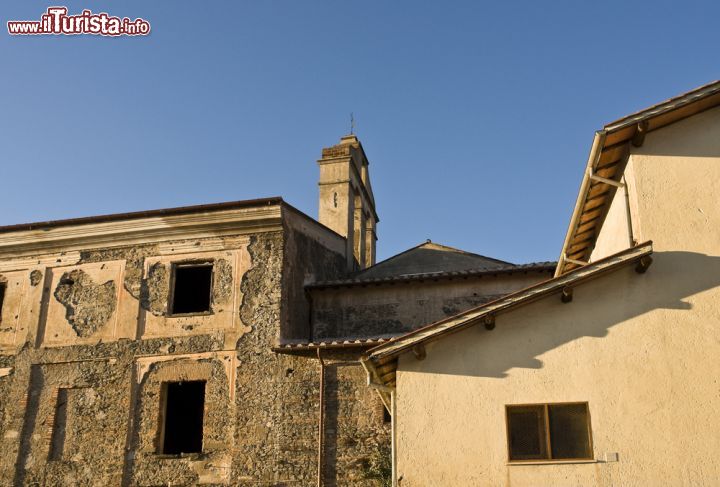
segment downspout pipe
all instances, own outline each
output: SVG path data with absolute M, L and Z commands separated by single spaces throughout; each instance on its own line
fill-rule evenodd
M 319 393 L 319 412 L 318 435 L 318 449 L 317 472 L 317 487 L 322 487 L 323 481 L 322 475 L 323 473 L 323 461 L 324 439 L 324 405 L 325 385 L 324 381 L 325 373 L 325 366 L 324 361 L 321 355 L 321 349 L 317 347 L 317 356 L 319 360 L 320 366 Z
M 372 364 L 365 359 L 361 359 L 361 363 L 365 369 L 367 374 L 367 386 L 390 395 L 391 434 L 391 458 L 392 474 L 391 472 L 392 487 L 398 487 L 397 462 L 397 421 L 396 389 L 374 382 L 372 378 L 375 370 Z
M 631 210 L 630 203 L 629 190 L 626 176 L 623 174 L 622 180 L 624 184 L 623 186 L 626 212 L 627 223 L 629 240 L 629 246 L 631 247 L 635 246 L 637 242 L 636 242 L 633 229 L 632 211 Z
M 606 130 L 596 131 L 586 168 L 573 212 L 568 230 L 562 247 L 554 277 L 561 276 L 566 260 L 566 253 L 582 212 L 582 207 L 590 187 L 590 175 L 598 160 L 602 152 L 607 134 Z

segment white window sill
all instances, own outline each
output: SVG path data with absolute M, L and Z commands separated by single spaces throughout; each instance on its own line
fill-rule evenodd
M 543 465 L 553 465 L 576 464 L 587 464 L 598 463 L 599 461 L 595 459 L 579 459 L 575 460 L 541 460 L 521 461 L 517 461 L 507 462 L 505 466 L 525 466 L 530 465 L 534 466 Z

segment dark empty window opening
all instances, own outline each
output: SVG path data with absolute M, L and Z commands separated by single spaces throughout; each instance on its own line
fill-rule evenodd
M 5 297 L 6 285 L 5 283 L 0 283 L 0 322 L 2 319 L 2 313 L 4 298 Z
M 383 408 L 383 423 L 391 423 L 392 419 L 390 412 L 384 407 Z
M 161 446 L 160 453 L 167 454 L 198 453 L 202 452 L 204 407 L 206 381 L 185 381 L 183 382 L 169 382 L 163 384 L 164 411 L 160 442 Z
M 509 459 L 512 461 L 592 459 L 592 449 L 588 403 L 567 403 L 565 404 L 548 404 L 507 406 L 506 411 Z
M 212 263 L 192 263 L 188 264 L 175 264 L 173 267 L 173 286 L 171 314 L 205 313 L 210 311 L 211 307 L 211 300 L 213 267 Z
M 69 399 L 69 389 L 65 388 L 60 388 L 57 392 L 57 397 L 52 427 L 51 441 L 49 455 L 49 460 L 62 460 L 64 452 L 67 422 L 67 411 Z

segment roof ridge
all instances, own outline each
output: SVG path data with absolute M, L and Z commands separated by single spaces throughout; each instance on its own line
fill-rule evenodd
M 720 91 L 720 80 L 716 80 L 690 90 L 629 114 L 604 125 L 603 129 L 611 131 L 630 122 L 634 122 L 636 118 L 641 118 L 647 115 L 651 115 L 655 112 L 660 112 L 664 108 L 671 109 L 676 102 L 681 101 L 688 103 L 692 102 L 698 97 L 703 97 L 711 94 L 716 91 Z
M 515 265 L 513 263 L 484 255 L 477 253 L 468 251 L 454 247 L 432 241 L 428 239 L 426 242 L 418 246 L 419 247 L 429 244 L 435 245 L 443 248 L 464 254 L 480 257 L 500 263 L 504 264 Z
M 429 239 L 426 240 L 426 241 L 414 246 L 374 264 L 371 266 L 354 273 L 351 275 L 353 279 L 359 277 L 363 274 L 376 269 L 380 266 L 385 264 L 393 260 L 429 244 L 433 245 L 466 255 L 482 258 L 491 261 L 506 265 L 517 265 L 510 262 L 472 252 L 467 251 L 435 242 Z

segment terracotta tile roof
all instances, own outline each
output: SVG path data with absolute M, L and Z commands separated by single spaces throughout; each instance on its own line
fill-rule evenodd
M 485 268 L 451 271 L 441 271 L 425 273 L 407 274 L 393 276 L 365 278 L 361 275 L 341 280 L 321 281 L 306 285 L 306 288 L 312 289 L 334 287 L 376 285 L 395 283 L 402 282 L 460 278 L 478 277 L 492 275 L 509 274 L 525 272 L 554 272 L 557 262 L 537 262 L 517 265 L 511 264 L 493 268 Z
M 640 147 L 643 143 L 646 134 L 709 109 L 720 106 L 720 80 L 708 84 L 662 102 L 606 125 L 596 133 L 587 163 L 585 173 L 562 249 L 556 275 L 575 269 L 587 262 L 594 248 L 599 231 L 603 224 L 611 202 L 621 181 L 632 147 Z
M 321 349 L 354 348 L 376 346 L 387 342 L 398 335 L 385 335 L 376 337 L 357 337 L 339 338 L 319 339 L 316 341 L 289 341 L 281 343 L 272 348 L 275 352 L 290 351 L 297 351 Z

